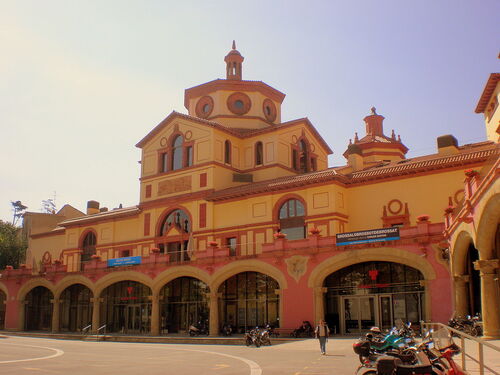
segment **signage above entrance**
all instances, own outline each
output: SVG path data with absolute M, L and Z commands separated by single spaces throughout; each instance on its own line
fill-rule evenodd
M 336 245 L 340 246 L 365 243 L 387 241 L 398 240 L 400 239 L 399 228 L 397 227 L 391 227 L 389 228 L 385 228 L 363 231 L 341 233 L 336 235 Z
M 141 256 L 135 256 L 131 257 L 125 257 L 112 259 L 108 259 L 107 262 L 107 266 L 110 267 L 120 266 L 141 264 Z

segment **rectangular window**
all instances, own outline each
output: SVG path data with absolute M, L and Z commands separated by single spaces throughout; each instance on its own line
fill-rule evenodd
M 150 234 L 150 217 L 151 217 L 150 213 L 146 213 L 144 217 L 144 234 L 145 236 L 149 236 Z
M 122 250 L 120 253 L 120 257 L 129 257 L 130 255 L 130 250 Z
M 206 203 L 202 203 L 199 207 L 199 227 L 202 228 L 206 227 Z
M 188 146 L 187 148 L 186 146 L 186 167 L 192 166 L 193 164 L 193 150 L 192 146 Z
M 202 187 L 206 187 L 207 185 L 207 173 L 203 173 L 201 174 L 200 175 L 200 188 Z
M 166 153 L 161 153 L 160 168 L 160 172 L 167 172 L 168 170 L 168 154 Z
M 229 248 L 229 255 L 232 256 L 236 256 L 237 238 L 235 237 L 229 237 L 231 238 L 227 238 L 226 246 Z
M 145 196 L 146 198 L 150 198 L 152 194 L 152 185 L 146 185 L 145 190 Z
M 317 163 L 316 158 L 311 158 L 311 165 L 312 171 L 316 171 L 317 169 Z

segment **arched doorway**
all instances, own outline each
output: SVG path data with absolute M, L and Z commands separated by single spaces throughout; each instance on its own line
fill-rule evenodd
M 474 268 L 474 262 L 479 261 L 479 254 L 478 250 L 474 246 L 472 242 L 469 245 L 467 252 L 465 266 L 465 271 L 464 275 L 468 276 L 467 291 L 467 301 L 468 314 L 473 315 L 481 313 L 481 295 L 480 276 L 480 272 Z
M 106 331 L 131 334 L 142 333 L 149 333 L 151 325 L 151 291 L 149 287 L 138 282 L 126 280 L 108 286 L 102 293 L 103 302 L 100 319 L 101 324 L 106 324 Z
M 39 286 L 34 288 L 27 294 L 25 299 L 26 303 L 25 312 L 25 330 L 30 331 L 37 331 L 35 330 L 47 331 L 51 331 L 52 315 L 53 307 L 51 301 L 54 297 L 51 291 L 45 287 Z
M 325 278 L 323 286 L 327 288 L 327 292 L 325 296 L 325 316 L 328 324 L 335 332 L 345 334 L 358 334 L 374 326 L 378 326 L 384 329 L 392 327 L 397 319 L 401 319 L 406 322 L 418 323 L 423 317 L 424 305 L 424 287 L 419 282 L 425 278 L 419 271 L 411 267 L 398 263 L 378 261 L 371 261 L 351 265 L 331 274 Z
M 207 321 L 209 317 L 208 298 L 209 292 L 209 288 L 204 282 L 192 277 L 180 277 L 171 281 L 161 288 L 160 295 L 161 320 L 160 327 L 162 333 L 177 333 L 183 331 L 187 331 L 190 325 L 200 321 Z
M 280 288 L 278 282 L 273 278 L 265 274 L 257 272 L 243 272 L 229 278 L 222 283 L 218 291 L 222 296 L 220 299 L 219 320 L 221 324 L 226 323 L 231 324 L 236 331 L 242 333 L 252 327 L 258 326 L 262 326 L 269 323 L 276 327 L 279 327 L 279 296 L 275 291 Z
M 65 289 L 61 294 L 60 299 L 60 331 L 78 332 L 92 323 L 92 305 L 90 300 L 92 296 L 92 293 L 89 288 L 81 284 L 74 284 Z
M 5 327 L 5 321 L 6 303 L 6 295 L 1 289 L 0 292 L 0 329 L 2 329 L 2 331 Z

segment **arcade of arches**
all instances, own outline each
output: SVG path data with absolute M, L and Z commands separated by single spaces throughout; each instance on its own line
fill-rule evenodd
M 226 322 L 232 325 L 237 331 L 242 332 L 253 326 L 269 323 L 279 325 L 279 283 L 270 276 L 257 272 L 241 272 L 226 279 L 219 287 L 217 293 L 211 293 L 209 286 L 202 281 L 193 277 L 178 277 L 163 285 L 158 292 L 153 292 L 152 288 L 137 281 L 125 280 L 114 283 L 103 289 L 99 296 L 93 298 L 94 292 L 86 286 L 76 283 L 69 286 L 61 292 L 59 299 L 54 299 L 54 293 L 44 286 L 33 287 L 26 295 L 25 320 L 24 329 L 30 331 L 51 331 L 79 332 L 92 326 L 92 331 L 96 331 L 98 327 L 106 326 L 106 332 L 112 333 L 137 334 L 148 333 L 157 334 L 182 333 L 188 330 L 189 325 L 201 321 L 209 321 L 211 308 L 217 310 L 215 322 L 211 322 L 210 331 L 218 331 L 219 322 Z M 5 294 L 0 291 L 0 303 Z M 214 295 L 216 303 L 210 303 Z M 100 319 L 92 319 L 96 315 Z
M 49 289 L 43 286 L 34 287 L 26 295 L 25 330 L 44 330 L 78 332 L 91 325 L 94 333 L 98 327 L 106 326 L 106 332 L 112 333 L 165 335 L 186 332 L 192 323 L 209 321 L 211 334 L 217 335 L 220 327 L 225 323 L 230 324 L 236 332 L 244 332 L 251 327 L 264 325 L 269 323 L 276 327 L 280 326 L 280 288 L 279 282 L 269 275 L 252 271 L 245 271 L 228 276 L 214 291 L 204 282 L 194 277 L 183 276 L 175 278 L 156 288 L 137 281 L 125 280 L 115 282 L 107 286 L 96 297 L 92 289 L 76 282 L 62 290 L 57 301 Z M 421 272 L 403 264 L 379 261 L 370 261 L 351 265 L 328 275 L 323 282 L 325 290 L 324 314 L 333 332 L 345 334 L 357 334 L 376 324 L 384 328 L 392 326 L 397 318 L 407 321 L 418 322 L 424 318 L 424 278 Z

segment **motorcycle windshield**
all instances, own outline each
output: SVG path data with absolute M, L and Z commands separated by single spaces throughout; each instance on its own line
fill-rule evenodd
M 448 347 L 452 345 L 453 344 L 453 340 L 450 333 L 449 332 L 446 328 L 440 328 L 432 332 L 432 339 L 434 343 L 435 348 L 440 350 Z

